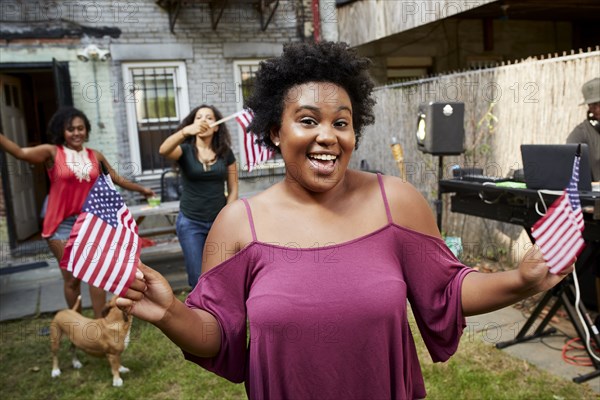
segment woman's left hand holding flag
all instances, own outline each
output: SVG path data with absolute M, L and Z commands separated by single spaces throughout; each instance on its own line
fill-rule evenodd
M 135 277 L 124 296 L 117 299 L 117 306 L 124 311 L 129 313 L 134 316 L 152 323 L 158 323 L 164 318 L 168 310 L 176 301 L 172 288 L 166 279 L 158 272 L 139 261 Z
M 538 246 L 533 245 L 525 255 L 519 265 L 519 270 L 521 279 L 524 283 L 523 287 L 527 287 L 531 289 L 533 293 L 537 293 L 546 291 L 553 287 L 574 270 L 574 264 L 572 264 L 556 274 L 550 272 L 550 270 L 546 262 L 543 258 L 543 254 Z

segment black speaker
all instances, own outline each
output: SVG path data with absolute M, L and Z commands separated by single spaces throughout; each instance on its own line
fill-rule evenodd
M 464 103 L 460 102 L 431 102 L 420 104 L 418 111 L 417 128 L 416 136 L 418 149 L 425 153 L 430 153 L 436 155 L 458 155 L 464 153 Z

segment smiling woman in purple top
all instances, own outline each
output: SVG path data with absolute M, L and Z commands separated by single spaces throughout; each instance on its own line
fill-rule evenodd
M 296 43 L 286 46 L 282 56 L 262 63 L 248 105 L 256 115 L 249 129 L 261 135 L 260 142 L 279 151 L 286 163 L 286 178 L 253 198 L 228 204 L 218 216 L 208 236 L 201 279 L 184 304 L 177 300 L 162 275 L 143 265 L 126 298 L 118 300 L 121 307 L 157 326 L 183 350 L 186 358 L 234 382 L 244 382 L 250 399 L 401 399 L 424 398 L 426 393 L 407 316 L 407 300 L 411 305 L 418 327 L 433 360 L 446 361 L 456 350 L 464 325 L 464 316 L 492 311 L 554 286 L 564 277 L 550 274 L 542 259 L 532 251 L 516 270 L 491 274 L 477 273 L 461 264 L 444 244 L 426 200 L 410 184 L 400 179 L 347 169 L 350 158 L 365 125 L 373 122 L 372 83 L 367 73 L 368 61 L 357 56 L 347 45 L 332 43 Z

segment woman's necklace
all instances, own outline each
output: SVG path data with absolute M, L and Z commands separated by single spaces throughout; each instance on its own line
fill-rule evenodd
M 67 167 L 71 170 L 80 183 L 84 180 L 89 183 L 91 179 L 89 174 L 91 167 L 91 161 L 88 156 L 88 154 L 85 147 L 78 151 L 70 148 L 66 145 L 64 145 L 63 148 L 65 155 L 65 162 Z
M 203 166 L 203 169 L 205 172 L 210 170 L 210 166 L 212 166 L 217 160 L 217 156 L 210 147 L 196 145 L 198 153 L 198 159 Z

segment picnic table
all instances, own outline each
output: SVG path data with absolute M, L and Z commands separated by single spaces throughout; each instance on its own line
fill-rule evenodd
M 175 225 L 176 217 L 179 211 L 179 201 L 171 201 L 162 203 L 157 206 L 152 206 L 148 204 L 143 204 L 128 207 L 131 213 L 135 219 L 138 226 L 140 236 L 151 236 L 169 233 L 175 233 Z M 147 216 L 161 216 L 162 214 L 167 220 L 169 225 L 157 227 L 145 228 L 141 225 Z

